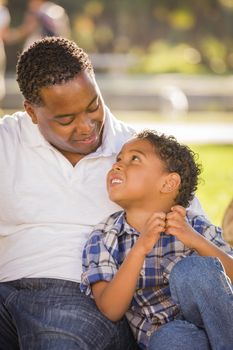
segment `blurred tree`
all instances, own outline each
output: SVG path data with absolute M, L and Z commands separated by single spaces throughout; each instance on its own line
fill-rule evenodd
M 159 68 L 158 55 L 167 62 L 161 61 L 161 71 L 182 71 L 182 65 L 184 71 L 197 72 L 212 72 L 220 74 L 233 71 L 233 0 L 185 0 L 156 0 L 133 0 L 80 0 L 76 1 L 70 0 L 57 0 L 56 2 L 64 7 L 69 15 L 72 25 L 72 37 L 76 42 L 90 53 L 94 52 L 133 53 L 139 54 L 140 62 L 134 70 L 141 71 L 158 72 Z M 21 20 L 26 4 L 26 0 L 8 0 L 9 8 L 12 18 L 12 26 L 17 25 Z M 172 54 L 176 53 L 177 66 L 175 66 Z M 151 64 L 145 67 L 149 59 Z M 162 41 L 165 45 L 159 45 Z

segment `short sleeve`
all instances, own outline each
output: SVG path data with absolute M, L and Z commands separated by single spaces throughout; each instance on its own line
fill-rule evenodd
M 106 237 L 102 231 L 93 231 L 89 239 L 85 245 L 83 252 L 82 259 L 82 265 L 83 271 L 81 279 L 81 283 L 80 287 L 82 292 L 83 292 L 87 295 L 91 295 L 91 285 L 99 281 L 109 281 L 113 278 L 117 271 L 117 262 L 114 256 L 117 256 L 118 244 L 116 244 L 116 236 L 114 240 L 109 239 L 105 239 Z M 115 242 L 114 245 L 107 245 L 106 242 Z M 116 235 L 113 232 L 112 235 Z

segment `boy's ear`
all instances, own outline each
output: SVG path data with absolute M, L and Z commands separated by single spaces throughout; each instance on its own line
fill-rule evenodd
M 178 189 L 180 185 L 181 181 L 180 175 L 179 174 L 174 172 L 175 173 L 170 173 L 165 177 L 161 190 L 162 193 L 167 193 L 172 192 Z
M 36 124 L 37 124 L 37 117 L 33 107 L 30 102 L 29 102 L 25 100 L 24 103 L 24 107 L 26 111 L 30 117 L 33 123 Z

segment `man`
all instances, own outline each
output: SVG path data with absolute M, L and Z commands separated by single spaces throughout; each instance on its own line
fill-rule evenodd
M 0 349 L 9 350 L 15 349 L 52 350 L 76 349 L 95 350 L 113 349 L 128 350 L 136 348 L 125 319 L 115 323 L 106 319 L 97 309 L 93 300 L 80 293 L 79 285 L 82 268 L 81 258 L 83 246 L 94 225 L 120 207 L 108 200 L 105 182 L 105 177 L 123 143 L 133 136 L 133 129 L 116 120 L 105 106 L 94 76 L 93 68 L 85 52 L 69 40 L 58 37 L 45 38 L 36 42 L 20 55 L 17 65 L 17 80 L 24 99 L 25 112 L 19 112 L 4 118 L 0 125 L 0 197 L 0 341 Z
M 82 247 L 92 227 L 101 217 L 113 211 L 114 205 L 109 203 L 105 191 L 105 175 L 122 143 L 131 136 L 132 130 L 113 118 L 105 107 L 99 90 L 94 79 L 93 68 L 85 53 L 70 41 L 59 38 L 47 38 L 36 43 L 20 56 L 17 67 L 17 80 L 25 99 L 24 105 L 26 112 L 4 118 L 0 126 L 0 158 L 1 162 L 0 181 L 0 194 L 1 198 L 0 219 L 0 349 L 50 349 L 133 349 L 131 334 L 124 320 L 116 324 L 110 322 L 97 311 L 94 303 L 79 292 Z

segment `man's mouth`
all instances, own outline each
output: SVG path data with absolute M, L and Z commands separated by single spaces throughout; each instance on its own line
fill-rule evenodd
M 95 133 L 96 134 L 92 134 L 91 136 L 81 139 L 76 139 L 72 140 L 72 143 L 77 143 L 86 145 L 94 143 L 97 139 L 97 134 Z

